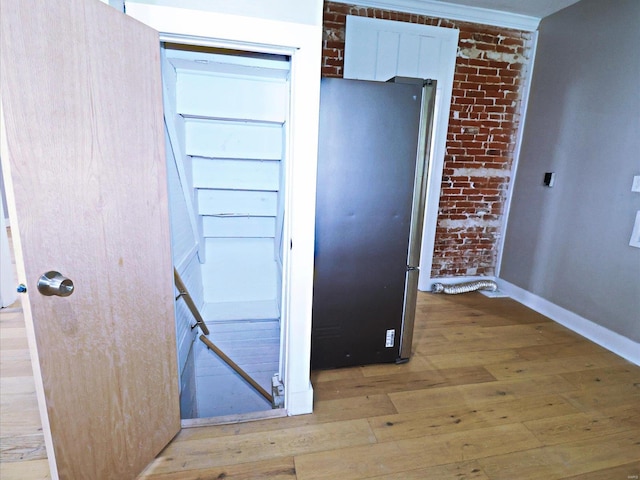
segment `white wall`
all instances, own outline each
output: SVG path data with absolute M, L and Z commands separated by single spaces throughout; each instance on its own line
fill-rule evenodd
M 187 9 L 208 11 L 220 13 L 276 20 L 280 21 L 313 25 L 320 25 L 322 21 L 322 2 L 315 0 L 236 0 L 231 1 L 227 0 L 127 0 L 127 3 L 142 3 L 161 6 L 173 6 Z

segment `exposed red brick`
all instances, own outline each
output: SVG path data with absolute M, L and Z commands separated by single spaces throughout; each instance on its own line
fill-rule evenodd
M 454 77 L 454 87 L 448 132 L 432 270 L 432 276 L 467 275 L 492 275 L 495 269 L 496 251 L 501 232 L 503 208 L 511 176 L 510 172 L 519 120 L 519 109 L 526 70 L 524 69 L 530 50 L 531 33 L 516 30 L 386 10 L 325 1 L 324 9 L 323 52 L 322 76 L 342 76 L 344 57 L 344 42 L 346 14 L 459 29 L 458 55 Z M 488 177 L 457 175 L 460 168 L 470 169 L 485 168 L 506 172 L 500 176 Z M 470 128 L 476 129 L 477 133 L 470 133 Z

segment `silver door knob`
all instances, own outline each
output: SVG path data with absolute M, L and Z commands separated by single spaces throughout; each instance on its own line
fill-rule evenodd
M 38 291 L 43 295 L 48 296 L 58 296 L 65 297 L 71 295 L 74 290 L 73 282 L 56 271 L 49 271 L 42 275 L 38 281 L 37 286 Z

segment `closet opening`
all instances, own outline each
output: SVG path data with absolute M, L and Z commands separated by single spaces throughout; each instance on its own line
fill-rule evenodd
M 290 95 L 290 57 L 209 47 L 163 43 L 161 49 L 172 245 L 174 267 L 209 330 L 207 337 L 267 392 L 276 394 L 271 403 L 199 339 L 203 332 L 177 289 L 175 301 L 177 345 L 180 379 L 181 416 L 184 421 L 231 416 L 270 414 L 280 401 L 282 370 L 283 299 L 285 240 L 288 236 L 287 197 L 287 178 L 288 126 Z

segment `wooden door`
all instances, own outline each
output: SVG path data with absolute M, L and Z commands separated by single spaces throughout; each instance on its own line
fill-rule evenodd
M 158 41 L 157 32 L 95 0 L 48 2 L 32 0 L 1 0 L 1 93 L 4 133 L 2 156 L 13 215 L 11 219 L 20 279 L 28 289 L 22 300 L 29 329 L 33 329 L 32 347 L 39 361 L 33 370 L 40 371 L 51 438 L 48 453 L 60 479 L 133 479 L 180 429 L 173 300 Z M 54 269 L 74 281 L 74 292 L 68 297 L 44 296 L 35 288 L 40 275 Z

